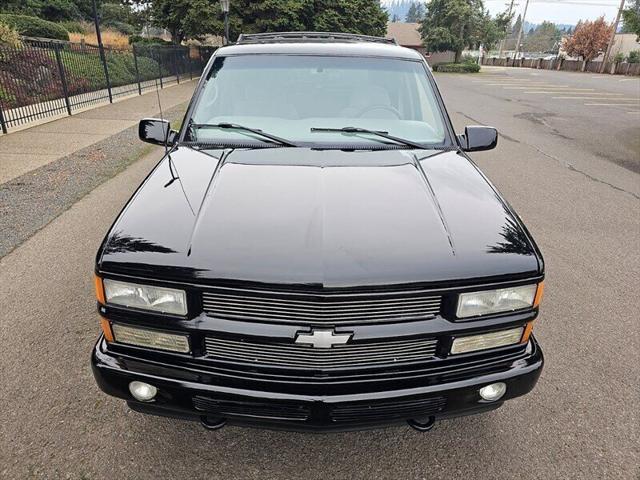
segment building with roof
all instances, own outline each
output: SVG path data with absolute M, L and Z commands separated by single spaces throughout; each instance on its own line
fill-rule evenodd
M 386 37 L 395 39 L 399 45 L 408 48 L 415 50 L 422 54 L 430 65 L 434 65 L 440 63 L 453 62 L 455 57 L 454 52 L 428 52 L 424 46 L 419 32 L 420 24 L 416 23 L 390 22 L 387 25 L 387 32 Z

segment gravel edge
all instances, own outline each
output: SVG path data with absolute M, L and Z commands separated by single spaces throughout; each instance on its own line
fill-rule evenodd
M 138 126 L 135 125 L 114 135 L 13 179 L 0 185 L 0 258 L 5 256 L 98 186 L 116 175 L 151 151 L 154 146 L 141 142 L 138 138 Z M 188 101 L 166 111 L 164 116 L 172 122 L 180 121 L 186 110 Z

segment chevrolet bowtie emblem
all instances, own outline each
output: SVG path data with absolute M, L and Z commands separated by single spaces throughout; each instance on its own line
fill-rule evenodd
M 331 329 L 315 329 L 310 333 L 298 333 L 294 343 L 312 345 L 313 348 L 330 348 L 334 345 L 342 344 L 346 344 L 353 335 L 353 333 L 337 334 Z

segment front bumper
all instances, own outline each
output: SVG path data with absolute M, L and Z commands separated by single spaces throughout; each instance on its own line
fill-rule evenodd
M 541 349 L 533 337 L 527 346 L 526 355 L 503 365 L 500 370 L 459 380 L 446 380 L 422 386 L 369 392 L 328 395 L 286 393 L 245 388 L 241 386 L 212 383 L 198 369 L 130 358 L 108 351 L 102 336 L 96 344 L 92 356 L 92 369 L 99 387 L 106 393 L 126 400 L 132 409 L 142 412 L 192 420 L 201 420 L 208 424 L 221 423 L 300 431 L 339 431 L 372 428 L 414 420 L 439 419 L 478 413 L 498 408 L 504 401 L 531 392 L 539 377 L 544 363 Z M 128 389 L 128 384 L 135 379 L 158 387 L 158 394 L 151 403 L 135 402 Z M 480 398 L 478 391 L 481 387 L 494 382 L 504 382 L 507 386 L 506 395 L 498 402 L 486 402 Z

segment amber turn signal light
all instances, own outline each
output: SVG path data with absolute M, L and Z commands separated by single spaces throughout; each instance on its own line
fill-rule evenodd
M 533 321 L 526 324 L 523 334 L 521 339 L 520 344 L 525 344 L 528 342 L 532 332 L 533 328 L 533 324 L 534 322 Z
M 541 302 L 543 296 L 544 290 L 544 281 L 539 283 L 536 292 L 533 305 L 534 308 L 538 307 Z
M 94 282 L 96 297 L 99 303 L 104 304 L 102 305 L 106 304 L 105 298 L 104 289 L 102 278 L 96 275 L 94 275 Z
M 109 342 L 113 342 L 114 340 L 113 334 L 110 322 L 105 318 L 101 316 L 100 322 L 101 328 L 103 332 L 104 336 L 105 339 Z

